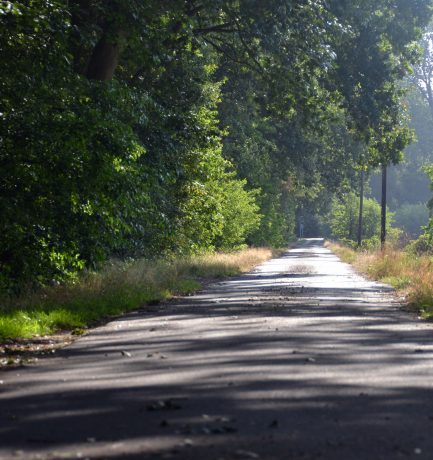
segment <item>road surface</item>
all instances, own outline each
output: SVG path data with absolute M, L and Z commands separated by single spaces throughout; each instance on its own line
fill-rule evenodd
M 345 459 L 433 459 L 433 327 L 402 309 L 387 287 L 364 279 L 323 247 L 323 241 L 313 239 L 241 277 L 214 284 L 199 294 L 133 313 L 94 330 L 52 358 L 35 365 L 3 372 L 0 378 L 0 458 L 46 459 L 50 458 L 234 460 L 239 459 Z

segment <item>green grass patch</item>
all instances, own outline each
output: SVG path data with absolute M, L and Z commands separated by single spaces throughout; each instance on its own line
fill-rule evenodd
M 394 289 L 399 290 L 401 290 L 409 287 L 411 283 L 411 279 L 409 277 L 405 276 L 386 276 L 382 278 L 381 277 L 381 281 L 386 284 L 391 285 Z
M 236 275 L 250 270 L 256 265 L 277 254 L 266 248 L 251 248 L 232 253 L 222 253 L 169 260 L 150 261 L 141 260 L 125 263 L 114 262 L 98 273 L 90 273 L 84 276 L 76 283 L 52 287 L 15 298 L 3 299 L 0 304 L 0 340 L 24 338 L 40 335 L 50 335 L 62 330 L 73 331 L 78 334 L 83 332 L 88 327 L 100 320 L 123 314 L 129 311 L 165 300 L 175 295 L 189 295 L 200 289 L 202 280 L 213 279 Z
M 325 247 L 329 248 L 332 251 L 344 262 L 351 264 L 353 264 L 356 260 L 358 256 L 356 251 L 353 249 L 346 246 L 334 243 L 329 242 L 325 242 Z

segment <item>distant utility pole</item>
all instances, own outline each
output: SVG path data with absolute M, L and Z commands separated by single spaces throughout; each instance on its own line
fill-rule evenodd
M 382 252 L 385 248 L 386 236 L 386 217 L 387 195 L 387 168 L 386 164 L 382 164 L 382 186 L 381 209 L 381 246 Z
M 364 169 L 361 170 L 360 183 L 360 197 L 358 227 L 357 243 L 358 247 L 361 247 L 362 242 L 362 238 L 363 216 L 363 211 L 364 191 Z

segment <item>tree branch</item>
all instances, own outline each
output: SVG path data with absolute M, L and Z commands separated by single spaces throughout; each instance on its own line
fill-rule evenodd
M 241 28 L 240 30 L 239 25 L 236 21 L 236 25 L 238 33 L 239 38 L 248 55 L 253 61 L 259 69 L 260 73 L 264 74 L 265 72 L 262 66 L 258 60 L 257 59 L 254 53 L 243 38 Z
M 234 29 L 233 29 L 228 28 L 234 24 L 231 23 L 223 23 L 225 24 L 216 25 L 202 28 L 194 29 L 193 32 L 194 35 L 201 35 L 209 33 L 234 33 L 238 30 Z
M 217 51 L 225 56 L 230 60 L 238 64 L 243 65 L 247 67 L 251 70 L 255 72 L 257 72 L 257 68 L 251 65 L 248 61 L 244 61 L 240 60 L 233 54 L 229 53 L 222 47 L 216 43 L 208 37 L 203 37 L 203 40 L 210 45 Z

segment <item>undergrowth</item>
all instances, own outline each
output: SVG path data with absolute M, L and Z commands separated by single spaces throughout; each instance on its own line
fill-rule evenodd
M 128 312 L 146 305 L 157 303 L 176 295 L 186 295 L 198 290 L 204 280 L 231 276 L 251 270 L 254 266 L 272 257 L 274 253 L 271 249 L 261 248 L 252 248 L 233 253 L 224 253 L 157 261 L 139 260 L 127 263 L 114 262 L 98 273 L 89 273 L 82 277 L 77 283 L 51 287 L 16 298 L 3 298 L 0 302 L 0 340 L 32 337 L 38 335 L 50 335 L 62 330 L 68 330 L 79 333 L 99 320 Z
M 419 310 L 424 317 L 429 318 L 433 318 L 433 258 L 429 255 L 417 255 L 412 252 L 399 249 L 387 248 L 383 252 L 379 250 L 371 251 L 357 251 L 333 242 L 326 245 L 344 261 L 350 263 L 359 271 L 367 275 L 371 278 L 383 282 L 392 286 L 403 294 L 406 298 L 409 304 Z

